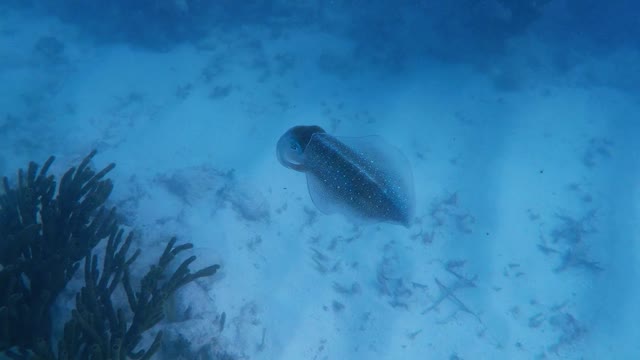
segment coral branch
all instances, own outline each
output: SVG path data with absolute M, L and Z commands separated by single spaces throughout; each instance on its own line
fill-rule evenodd
M 134 234 L 126 234 L 119 226 L 115 209 L 105 210 L 104 205 L 113 188 L 112 182 L 104 177 L 115 167 L 113 163 L 96 173 L 88 166 L 97 152 L 93 151 L 75 168 L 69 169 L 62 177 L 58 186 L 54 177 L 46 174 L 55 158 L 51 156 L 38 172 L 38 164 L 30 163 L 26 171 L 18 170 L 16 189 L 12 188 L 8 178 L 1 180 L 4 192 L 0 194 L 0 352 L 13 359 L 149 359 L 161 347 L 162 331 L 157 333 L 153 342 L 145 349 L 139 349 L 143 333 L 158 324 L 163 318 L 163 307 L 167 298 L 182 286 L 197 279 L 214 275 L 220 266 L 213 265 L 192 273 L 188 266 L 196 259 L 192 256 L 183 261 L 172 274 L 168 274 L 168 267 L 180 253 L 193 247 L 190 243 L 176 245 L 176 238 L 171 239 L 158 260 L 143 277 L 137 290 L 132 284 L 131 267 L 140 254 L 139 249 L 129 256 Z M 79 268 L 84 258 L 84 285 L 76 296 L 76 305 L 57 345 L 57 354 L 52 350 L 51 305 Z M 115 308 L 112 298 L 119 287 L 126 295 L 128 308 Z M 92 253 L 95 246 L 107 238 L 106 251 L 100 256 Z

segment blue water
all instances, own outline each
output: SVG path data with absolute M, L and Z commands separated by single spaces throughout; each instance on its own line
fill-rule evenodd
M 0 174 L 15 180 L 16 170 L 32 160 L 41 163 L 51 154 L 58 156 L 50 171 L 58 175 L 96 148 L 95 168 L 118 163 L 111 176 L 116 186 L 108 204 L 119 208 L 123 223 L 141 234 L 138 246 L 158 252 L 158 241 L 173 235 L 194 243 L 201 262 L 222 264 L 221 273 L 179 296 L 172 304 L 180 311 L 189 308 L 189 316 L 168 316 L 155 331 L 164 329 L 169 335 L 155 358 L 247 359 L 640 359 L 640 293 L 635 285 L 640 278 L 640 37 L 640 3 L 629 0 L 298 1 L 151 1 L 6 0 L 0 3 Z M 406 227 L 384 222 L 362 224 L 340 214 L 325 214 L 313 204 L 304 175 L 284 168 L 276 157 L 276 144 L 283 133 L 295 125 L 318 125 L 333 135 L 351 137 L 379 135 L 402 152 L 410 164 L 415 190 L 415 215 Z M 59 300 L 55 310 L 62 319 L 74 302 L 72 287 Z M 224 312 L 226 326 L 218 325 Z

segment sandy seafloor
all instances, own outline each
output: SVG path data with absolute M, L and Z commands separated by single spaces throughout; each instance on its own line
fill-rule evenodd
M 576 70 L 560 75 L 549 69 L 543 46 L 528 38 L 517 39 L 510 55 L 486 70 L 425 60 L 400 73 L 370 70 L 344 55 L 350 44 L 325 34 L 304 31 L 278 36 L 250 26 L 165 52 L 144 51 L 124 45 L 94 45 L 56 20 L 33 20 L 16 13 L 0 26 L 0 171 L 11 176 L 31 159 L 41 163 L 51 154 L 58 156 L 51 172 L 58 175 L 96 148 L 95 168 L 117 163 L 111 177 L 116 185 L 109 204 L 119 208 L 151 262 L 171 235 L 193 243 L 200 264 L 221 263 L 221 273 L 183 290 L 178 301 L 192 307 L 194 320 L 167 320 L 161 325 L 181 333 L 197 347 L 212 341 L 231 354 L 248 359 L 606 359 L 632 359 L 640 354 L 639 236 L 640 158 L 638 146 L 640 97 L 632 91 L 608 85 L 606 80 L 629 75 L 604 60 L 586 60 Z M 318 124 L 334 134 L 350 136 L 377 134 L 399 147 L 411 161 L 416 187 L 417 217 L 409 229 L 389 224 L 355 225 L 338 215 L 319 214 L 308 196 L 304 175 L 282 167 L 275 157 L 275 142 L 291 125 Z M 32 52 L 35 40 L 48 33 L 65 42 L 65 59 L 55 64 Z M 225 328 L 219 333 L 220 313 L 226 316 Z M 626 59 L 638 54 L 619 54 Z

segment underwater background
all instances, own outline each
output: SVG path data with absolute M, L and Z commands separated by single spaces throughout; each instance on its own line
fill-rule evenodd
M 491 0 L 407 1 L 308 0 L 296 1 L 115 0 L 107 2 L 71 0 L 3 0 L 0 4 L 0 175 L 8 177 L 0 198 L 22 185 L 17 169 L 57 156 L 47 172 L 58 179 L 85 158 L 96 172 L 115 162 L 106 176 L 114 183 L 103 206 L 118 210 L 113 220 L 132 235 L 131 246 L 142 251 L 125 273 L 137 287 L 172 237 L 194 246 L 184 251 L 198 257 L 191 267 L 213 270 L 162 296 L 160 318 L 146 331 L 138 346 L 148 348 L 159 330 L 164 334 L 151 359 L 631 359 L 640 358 L 640 168 L 640 4 L 630 0 Z M 339 214 L 324 214 L 313 204 L 304 175 L 281 166 L 275 151 L 279 138 L 295 125 L 316 125 L 337 136 L 354 137 L 377 135 L 400 150 L 408 161 L 414 184 L 415 212 L 406 227 L 386 222 L 360 223 Z M 79 269 L 66 280 L 40 327 L 51 328 L 49 341 L 57 355 L 66 324 L 77 305 L 76 295 L 86 281 L 84 252 L 74 260 Z M 5 326 L 15 297 L 0 295 L 0 357 L 33 358 L 32 342 L 7 342 L 30 330 Z M 0 287 L 18 256 L 8 257 L 10 226 L 0 220 Z M 115 308 L 125 308 L 128 291 L 116 289 L 111 296 Z M 90 245 L 100 260 L 111 251 L 106 239 Z M 31 292 L 36 283 L 17 271 L 19 282 Z M 133 324 L 134 315 L 123 315 L 122 323 Z M 0 212 L 8 210 L 8 202 L 0 202 Z M 24 211 L 14 218 L 22 225 Z

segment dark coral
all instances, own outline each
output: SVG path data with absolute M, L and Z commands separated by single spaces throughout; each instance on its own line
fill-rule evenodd
M 192 273 L 189 268 L 195 257 L 190 257 L 182 262 L 172 274 L 168 274 L 170 264 L 179 253 L 191 248 L 191 244 L 176 245 L 176 238 L 171 239 L 156 265 L 152 266 L 140 282 L 139 289 L 135 290 L 131 278 L 131 265 L 139 255 L 139 250 L 128 256 L 133 237 L 130 232 L 127 236 L 117 223 L 115 209 L 108 210 L 103 207 L 113 187 L 112 181 L 103 178 L 116 165 L 112 164 L 96 173 L 88 166 L 96 151 L 85 158 L 78 167 L 69 169 L 61 179 L 57 187 L 55 177 L 46 174 L 54 159 L 50 157 L 39 171 L 36 164 L 31 162 L 26 172 L 19 170 L 16 189 L 11 187 L 7 178 L 3 179 L 4 192 L 0 194 L 0 352 L 14 359 L 147 359 L 159 349 L 162 332 L 158 332 L 152 344 L 145 349 L 140 349 L 142 334 L 163 320 L 162 310 L 165 300 L 180 287 L 198 278 L 214 275 L 220 266 L 214 265 Z M 84 285 L 76 297 L 76 306 L 55 351 L 52 338 L 51 307 L 56 298 L 79 268 L 84 258 Z M 113 293 L 119 288 L 126 294 L 128 307 L 116 308 L 112 302 Z M 91 251 L 102 239 L 107 239 L 106 251 L 99 257 Z
M 115 165 L 109 165 L 97 174 L 87 167 L 94 153 L 92 153 L 76 168 L 72 168 L 64 174 L 56 191 L 56 182 L 54 176 L 47 176 L 47 171 L 55 158 L 49 158 L 39 172 L 36 163 L 30 163 L 26 172 L 19 170 L 16 189 L 11 188 L 7 177 L 3 178 L 4 193 L 0 198 L 0 263 L 4 267 L 0 273 L 0 351 L 13 346 L 30 349 L 40 349 L 51 334 L 50 308 L 57 296 L 64 288 L 79 267 L 78 261 L 102 239 L 115 229 L 113 214 L 103 210 L 97 211 L 109 195 L 113 186 L 111 181 L 102 179 Z
M 85 285 L 76 297 L 76 309 L 72 313 L 72 318 L 65 326 L 63 339 L 59 342 L 58 359 L 147 359 L 158 350 L 162 335 L 161 331 L 157 333 L 153 342 L 147 349 L 137 349 L 144 333 L 162 320 L 164 304 L 167 298 L 180 287 L 198 278 L 213 275 L 220 266 L 214 265 L 193 273 L 189 271 L 189 266 L 195 259 L 194 255 L 182 262 L 175 272 L 165 281 L 167 268 L 177 254 L 192 247 L 191 243 L 175 246 L 176 238 L 172 238 L 156 265 L 152 266 L 142 280 L 139 291 L 133 290 L 129 268 L 139 254 L 139 249 L 127 259 L 127 253 L 133 237 L 130 233 L 122 244 L 123 230 L 111 235 L 108 241 L 102 273 L 98 269 L 98 257 L 89 253 L 85 258 Z M 123 309 L 114 309 L 111 299 L 113 292 L 119 285 L 123 286 L 127 296 L 129 307 L 133 313 L 133 318 L 129 321 Z

